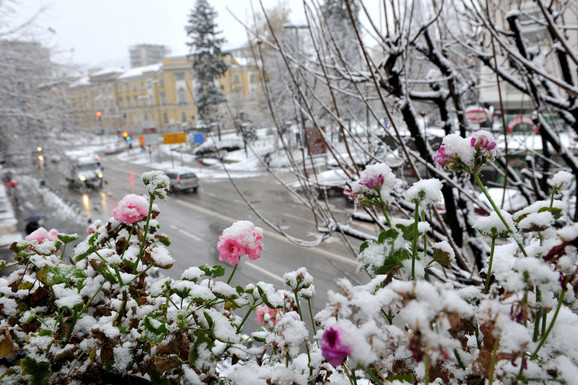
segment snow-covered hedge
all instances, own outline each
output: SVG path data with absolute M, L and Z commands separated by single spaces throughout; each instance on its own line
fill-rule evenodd
M 324 310 L 313 316 L 310 303 L 315 294 L 313 279 L 303 267 L 286 274 L 283 289 L 261 281 L 244 287 L 233 285 L 236 267 L 244 258 L 259 259 L 263 240 L 262 229 L 247 221 L 239 221 L 223 231 L 217 246 L 221 259 L 233 267 L 229 274 L 222 265 L 190 267 L 177 279 L 154 279 L 147 274 L 153 267 L 168 269 L 174 263 L 168 251 L 169 238 L 162 234 L 155 199 L 165 199 L 168 182 L 163 173 L 154 171 L 142 175 L 149 196 L 126 195 L 107 222 L 90 225 L 87 237 L 76 245 L 68 259 L 65 248 L 78 237 L 40 229 L 12 247 L 18 268 L 0 284 L 0 381 L 4 384 L 87 384 L 139 377 L 155 384 L 392 384 L 512 383 L 545 382 L 574 383 L 578 377 L 578 318 L 576 311 L 578 225 L 568 217 L 566 205 L 555 196 L 572 185 L 573 176 L 563 170 L 552 179 L 552 199 L 534 204 L 513 215 L 499 210 L 475 223 L 478 230 L 492 241 L 488 261 L 477 286 L 441 282 L 433 277 L 451 270 L 456 254 L 450 242 L 430 239 L 430 225 L 422 220 L 423 209 L 439 203 L 441 182 L 435 179 L 416 182 L 404 195 L 416 205 L 414 219 L 390 218 L 387 211 L 395 176 L 384 163 L 368 167 L 352 187 L 351 196 L 358 204 L 381 208 L 389 226 L 377 239 L 363 243 L 358 258 L 360 269 L 368 269 L 374 278 L 360 286 L 339 278 Z M 450 170 L 471 173 L 485 193 L 477 171 L 494 156 L 495 144 L 490 133 L 480 132 L 472 138 L 447 137 L 435 159 Z M 249 316 L 258 320 L 259 330 L 246 330 Z

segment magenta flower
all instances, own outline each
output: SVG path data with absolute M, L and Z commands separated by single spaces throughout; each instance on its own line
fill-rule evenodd
M 25 237 L 25 240 L 30 241 L 35 241 L 39 243 L 39 244 L 43 242 L 44 240 L 53 241 L 58 241 L 58 233 L 56 229 L 52 229 L 49 231 L 42 227 L 41 227 L 36 230 Z
M 272 309 L 265 305 L 261 306 L 260 306 L 256 309 L 256 313 L 255 320 L 261 325 L 262 325 L 267 322 L 272 321 L 275 326 L 278 322 L 278 318 L 277 318 L 279 310 L 277 309 Z
M 484 150 L 493 151 L 496 146 L 496 142 L 493 141 L 493 137 L 492 139 L 486 137 L 485 135 L 481 134 L 482 135 L 472 137 L 471 140 L 471 145 L 477 150 Z
M 149 203 L 147 199 L 141 196 L 133 194 L 127 194 L 118 204 L 118 205 L 113 211 L 114 220 L 115 219 L 128 225 L 146 218 L 148 214 Z
M 492 134 L 483 130 L 475 132 L 470 138 L 463 138 L 456 134 L 447 135 L 444 139 L 442 144 L 434 158 L 434 160 L 451 171 L 478 172 L 481 167 L 495 156 L 496 143 Z
M 228 228 L 224 230 L 218 241 L 217 249 L 219 252 L 219 259 L 222 261 L 228 260 L 229 264 L 234 265 L 238 264 L 239 258 L 244 255 L 248 255 L 249 259 L 254 260 L 259 259 L 263 246 L 260 240 L 263 239 L 263 230 L 249 221 L 238 221 Z
M 337 327 L 331 327 L 325 331 L 320 342 L 320 347 L 324 358 L 335 367 L 340 366 L 351 353 L 351 348 L 348 346 L 343 344 L 341 334 L 343 333 L 341 329 Z
M 366 206 L 373 206 L 382 207 L 389 200 L 391 191 L 395 185 L 396 178 L 392 172 L 390 167 L 384 164 L 375 164 L 367 166 L 361 173 L 358 180 L 351 183 L 351 190 L 349 196 L 361 205 Z
M 452 161 L 452 156 L 446 153 L 446 148 L 444 143 L 443 142 L 440 148 L 439 148 L 437 153 L 434 157 L 435 161 L 442 165 L 446 165 L 448 162 Z

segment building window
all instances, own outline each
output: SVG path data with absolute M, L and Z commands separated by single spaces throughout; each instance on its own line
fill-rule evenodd
M 147 79 L 147 88 L 150 89 L 152 88 L 152 83 L 150 79 Z
M 131 108 L 130 98 L 127 96 L 126 99 L 127 108 Z
M 185 75 L 186 74 L 178 72 L 180 73 L 175 73 L 175 80 L 179 81 L 180 80 L 185 80 Z
M 163 88 L 164 86 L 164 81 L 165 80 L 161 79 L 159 81 L 159 87 Z
M 133 91 L 136 91 L 137 87 L 136 83 L 133 83 Z
M 186 104 L 187 102 L 187 98 L 185 89 L 182 87 L 180 87 L 177 92 L 177 100 L 178 104 Z
M 166 95 L 163 93 L 161 93 L 160 96 L 161 105 L 166 105 Z
M 168 117 L 167 113 L 163 113 L 163 122 L 164 124 L 168 124 Z
M 144 115 L 144 120 L 145 122 L 148 121 L 148 115 L 146 112 Z
M 152 95 L 149 95 L 148 97 L 149 101 L 149 105 L 152 106 L 154 106 L 154 101 Z
M 133 96 L 134 102 L 135 107 L 138 107 L 139 105 L 138 100 L 138 96 L 134 95 L 136 96 Z
M 181 120 L 182 122 L 186 122 L 187 120 L 186 112 L 181 112 Z
M 129 83 L 125 83 L 125 91 L 128 92 L 130 91 L 130 88 Z
M 233 83 L 237 84 L 240 83 L 240 78 L 238 74 L 235 74 L 233 78 Z

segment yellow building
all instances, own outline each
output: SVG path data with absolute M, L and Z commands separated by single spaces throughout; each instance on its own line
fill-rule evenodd
M 193 76 L 192 64 L 187 53 L 164 56 L 162 63 L 123 70 L 115 69 L 98 71 L 71 84 L 68 94 L 74 107 L 71 116 L 75 129 L 95 132 L 102 131 L 108 134 L 116 132 L 127 131 L 134 135 L 139 134 L 145 129 L 156 129 L 158 133 L 180 132 L 194 129 L 199 124 L 194 97 L 195 86 Z M 224 58 L 230 68 L 219 81 L 220 88 L 227 100 L 220 108 L 221 125 L 225 128 L 234 128 L 233 120 L 244 122 L 261 116 L 257 102 L 261 88 L 258 81 L 258 71 L 247 59 L 234 57 L 243 51 L 236 50 L 225 53 Z

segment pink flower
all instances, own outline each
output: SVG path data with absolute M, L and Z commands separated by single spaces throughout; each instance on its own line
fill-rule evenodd
M 40 244 L 41 243 L 45 240 L 52 241 L 58 241 L 58 233 L 56 229 L 52 229 L 49 231 L 42 227 L 41 227 L 36 230 L 25 237 L 25 240 L 30 241 L 36 241 Z
M 278 321 L 278 318 L 277 318 L 279 310 L 277 309 L 272 309 L 265 305 L 261 306 L 259 306 L 256 310 L 256 315 L 255 320 L 261 325 L 272 320 L 274 325 L 276 325 Z
M 223 261 L 228 260 L 229 264 L 234 265 L 238 263 L 240 257 L 246 254 L 245 248 L 237 239 L 231 238 L 226 238 L 218 242 L 217 249 L 220 253 L 219 260 Z
M 381 207 L 389 200 L 391 191 L 395 185 L 395 177 L 390 167 L 382 163 L 367 166 L 360 174 L 359 179 L 351 183 L 351 190 L 349 196 L 359 204 L 365 206 L 374 206 Z
M 251 221 L 239 221 L 234 223 L 231 227 L 225 229 L 219 239 L 217 249 L 220 253 L 219 258 L 222 261 L 228 260 L 229 264 L 234 265 L 239 262 L 239 258 L 244 255 L 248 255 L 249 259 L 254 260 L 259 259 L 263 246 L 260 240 L 263 239 L 263 231 L 260 227 L 256 227 Z
M 340 366 L 351 353 L 351 348 L 348 346 L 343 344 L 341 334 L 343 333 L 341 329 L 337 327 L 331 327 L 325 331 L 320 342 L 320 347 L 324 358 L 335 367 Z
M 139 221 L 148 216 L 148 211 L 149 203 L 147 199 L 141 196 L 133 194 L 127 194 L 118 204 L 118 205 L 113 211 L 113 215 L 115 219 L 128 225 Z

